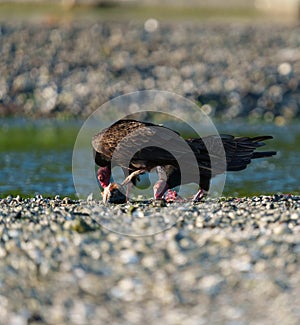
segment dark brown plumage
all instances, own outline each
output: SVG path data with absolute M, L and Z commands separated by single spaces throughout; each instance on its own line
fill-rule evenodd
M 222 163 L 218 169 L 218 159 L 222 159 L 223 156 L 218 157 L 218 152 L 216 152 L 211 148 L 210 152 L 213 152 L 215 163 L 214 170 L 211 169 L 211 165 L 210 156 L 207 147 L 213 146 L 215 136 L 209 136 L 202 139 L 186 139 L 187 142 L 195 154 L 198 162 L 199 170 L 200 176 L 201 174 L 200 187 L 204 190 L 208 192 L 211 178 L 226 171 L 240 171 L 245 169 L 252 159 L 271 157 L 277 153 L 273 151 L 255 152 L 256 149 L 265 145 L 264 141 L 272 138 L 272 136 L 246 137 L 236 137 L 229 135 L 220 135 L 220 136 L 224 149 L 226 161 L 226 168 Z M 181 179 L 180 170 L 169 165 L 163 168 L 166 173 L 168 188 L 172 188 L 181 184 Z M 190 181 L 193 182 L 193 175 L 191 175 Z
M 126 169 L 133 170 L 141 169 L 142 168 L 149 171 L 160 164 L 164 165 L 169 163 L 174 165 L 175 161 L 175 157 L 161 147 L 164 145 L 169 146 L 171 142 L 174 147 L 177 144 L 179 139 L 181 139 L 178 133 L 168 128 L 150 123 L 142 122 L 134 120 L 120 120 L 115 123 L 94 136 L 92 141 L 92 145 L 94 150 L 95 163 L 102 167 L 111 165 L 113 154 L 115 159 L 115 163 Z M 136 149 L 138 150 L 133 156 L 129 155 Z M 130 165 L 125 164 L 129 158 L 131 158 Z M 117 149 L 121 143 L 122 148 Z M 144 148 L 139 151 L 142 146 Z M 152 144 L 148 146 L 149 142 Z
M 197 160 L 200 178 L 198 183 L 201 189 L 208 191 L 211 178 L 226 171 L 237 171 L 245 169 L 252 159 L 274 156 L 277 153 L 273 151 L 255 152 L 256 149 L 264 145 L 263 141 L 273 138 L 271 136 L 247 137 L 236 137 L 229 135 L 213 136 L 209 136 L 202 138 L 183 140 L 178 133 L 168 128 L 158 125 L 132 120 L 119 120 L 111 126 L 97 134 L 93 137 L 92 144 L 94 151 L 95 162 L 100 167 L 98 173 L 98 179 L 103 187 L 107 187 L 109 183 L 110 171 L 112 167 L 112 162 L 116 165 L 121 166 L 130 176 L 124 181 L 125 185 L 131 181 L 135 183 L 138 174 L 149 171 L 158 166 L 164 171 L 165 175 L 159 173 L 160 179 L 154 187 L 154 194 L 155 198 L 162 198 L 166 190 L 177 186 L 182 183 L 181 174 L 177 159 L 170 153 L 174 153 L 184 162 L 184 166 L 180 165 L 185 171 L 185 183 L 190 183 L 195 182 L 195 173 L 189 174 L 189 170 L 193 170 L 192 161 L 185 159 L 188 155 L 189 148 L 191 148 Z M 196 195 L 195 199 L 199 199 L 201 195 Z M 220 149 L 220 145 L 224 147 L 224 151 Z M 170 148 L 170 152 L 165 148 Z M 213 159 L 213 169 L 211 159 Z M 215 144 L 219 141 L 219 145 Z M 106 179 L 102 176 L 105 175 Z

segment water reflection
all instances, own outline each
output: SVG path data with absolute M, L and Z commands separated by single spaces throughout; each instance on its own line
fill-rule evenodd
M 62 196 L 75 196 L 72 174 L 72 147 L 79 129 L 79 123 L 72 127 L 72 131 L 67 131 L 70 126 L 67 122 L 55 126 L 56 130 L 54 133 L 65 132 L 72 135 L 66 144 L 66 148 L 62 148 L 61 144 L 56 147 L 57 139 L 51 140 L 46 145 L 34 146 L 28 146 L 29 139 L 21 136 L 25 134 L 16 127 L 15 132 L 20 132 L 20 140 L 27 143 L 22 151 L 22 143 L 18 143 L 18 148 L 11 147 L 7 150 L 0 147 L 1 152 L 0 167 L 0 197 L 10 194 L 21 194 L 26 197 L 38 193 L 51 196 L 58 194 Z M 272 158 L 254 161 L 246 170 L 235 173 L 228 173 L 224 191 L 224 195 L 237 196 L 273 193 L 299 193 L 300 171 L 300 157 L 299 153 L 300 137 L 300 131 L 297 124 L 286 127 L 277 127 L 271 124 L 253 125 L 242 123 L 223 123 L 216 126 L 220 132 L 242 135 L 270 134 L 274 136 L 274 140 L 267 141 L 266 149 L 273 150 L 278 150 L 277 156 Z M 35 128 L 35 136 L 39 137 L 39 132 L 44 133 L 43 128 L 36 123 Z M 5 124 L 7 128 L 15 128 L 15 126 Z M 82 174 L 82 181 L 85 182 L 85 178 Z M 2 138 L 0 145 L 4 146 Z M 48 122 L 47 127 L 51 129 Z
M 0 160 L 0 195 L 20 193 L 27 195 L 34 195 L 35 193 L 39 193 L 53 196 L 54 194 L 70 195 L 74 195 L 74 189 L 72 179 L 71 161 L 72 155 L 72 150 L 62 151 L 57 151 L 53 150 L 47 151 L 33 151 L 27 152 L 29 151 L 21 152 L 19 151 L 2 154 L 3 159 Z

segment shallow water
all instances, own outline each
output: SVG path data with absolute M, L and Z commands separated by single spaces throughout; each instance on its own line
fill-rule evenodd
M 0 132 L 0 197 L 10 194 L 19 194 L 23 196 L 31 196 L 39 193 L 49 197 L 57 195 L 75 197 L 72 173 L 72 152 L 77 133 L 81 126 L 82 122 L 60 122 L 48 120 L 32 121 L 16 119 L 2 120 Z M 274 140 L 269 140 L 265 148 L 271 150 L 278 150 L 278 155 L 272 158 L 255 161 L 244 171 L 232 173 L 227 173 L 226 182 L 223 194 L 227 196 L 237 196 L 278 193 L 300 193 L 299 187 L 300 175 L 300 156 L 299 152 L 300 140 L 300 130 L 298 123 L 281 127 L 270 124 L 250 124 L 238 122 L 216 124 L 220 133 L 230 133 L 236 135 L 248 135 L 269 134 L 274 136 Z M 82 182 L 85 182 L 84 175 L 82 175 Z

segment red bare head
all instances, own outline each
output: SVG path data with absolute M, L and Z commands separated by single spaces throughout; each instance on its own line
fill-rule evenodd
M 159 180 L 154 184 L 153 188 L 154 194 L 154 198 L 157 199 L 162 199 L 165 193 L 168 188 L 168 185 L 165 180 Z
M 98 171 L 97 172 L 97 177 L 99 182 L 103 189 L 107 187 L 109 185 L 110 181 L 111 174 L 111 170 L 110 166 L 105 166 L 107 167 L 99 167 Z

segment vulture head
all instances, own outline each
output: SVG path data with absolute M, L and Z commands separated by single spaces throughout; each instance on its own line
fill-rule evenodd
M 97 173 L 97 178 L 102 188 L 105 189 L 110 183 L 111 171 L 110 166 L 106 166 L 104 167 L 99 167 Z
M 102 194 L 104 203 L 110 203 L 121 204 L 126 202 L 126 196 L 124 193 L 124 188 L 120 185 L 116 183 L 110 183 L 111 174 L 111 170 L 110 166 L 106 166 L 104 167 L 99 167 L 97 173 L 97 178 L 103 190 Z

